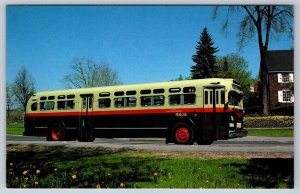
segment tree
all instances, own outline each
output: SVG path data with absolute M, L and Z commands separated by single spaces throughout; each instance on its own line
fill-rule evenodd
M 9 122 L 10 114 L 12 109 L 13 103 L 14 105 L 15 98 L 14 94 L 12 90 L 12 85 L 11 85 L 7 83 L 6 86 L 6 121 Z
M 191 77 L 189 76 L 183 77 L 183 75 L 181 74 L 177 77 L 179 78 L 176 78 L 173 80 L 170 81 L 180 81 L 187 80 L 191 80 Z
M 35 93 L 35 83 L 33 79 L 27 70 L 23 67 L 22 67 L 13 83 L 12 90 L 17 100 L 21 105 L 23 110 L 25 111 L 27 102 L 31 96 Z
M 192 59 L 196 64 L 191 67 L 192 79 L 207 78 L 215 77 L 217 71 L 215 67 L 215 63 L 216 59 L 215 53 L 218 52 L 218 48 L 213 46 L 215 42 L 213 42 L 210 34 L 208 32 L 206 27 L 202 32 L 200 37 L 200 41 L 197 42 L 196 50 L 196 54 L 192 56 Z
M 237 54 L 230 54 L 223 57 L 217 58 L 216 62 L 216 66 L 218 66 L 220 70 L 221 69 L 222 69 L 217 75 L 222 78 L 231 78 L 236 79 L 240 83 L 244 98 L 244 104 L 245 102 L 246 106 L 251 93 L 250 88 L 250 87 L 254 82 L 254 81 L 251 76 L 251 72 L 248 70 L 248 66 L 247 63 L 243 57 Z
M 108 64 L 98 64 L 91 60 L 92 59 L 85 58 L 81 58 L 83 59 L 78 59 L 74 60 L 72 65 L 71 66 L 72 73 L 68 75 L 64 76 L 63 82 L 67 85 L 68 88 L 79 88 L 96 87 L 103 86 L 116 85 L 121 83 L 118 79 L 117 72 L 114 71 L 109 68 Z
M 256 32 L 259 47 L 260 57 L 260 74 L 261 90 L 263 109 L 263 114 L 269 114 L 269 109 L 267 97 L 267 80 L 266 53 L 267 53 L 271 35 L 273 36 L 278 35 L 282 33 L 288 33 L 292 39 L 293 37 L 293 6 L 271 5 L 256 5 L 250 6 L 245 5 L 241 6 L 229 6 L 227 12 L 227 16 L 224 21 L 222 29 L 226 30 L 228 27 L 231 14 L 235 12 L 239 12 L 243 11 L 244 15 L 241 17 L 239 33 L 237 34 L 240 48 L 243 48 L 247 42 L 247 40 L 252 39 Z M 215 8 L 213 19 L 217 16 L 219 6 Z

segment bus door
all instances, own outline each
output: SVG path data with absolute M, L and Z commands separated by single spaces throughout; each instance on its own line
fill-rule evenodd
M 79 130 L 79 135 L 80 139 L 89 139 L 93 138 L 93 132 L 94 128 L 93 123 L 93 94 L 84 94 L 82 95 L 81 96 L 81 111 L 80 120 L 79 125 L 80 123 Z
M 225 119 L 224 107 L 225 101 L 225 87 L 221 85 L 215 85 L 211 86 L 208 86 L 204 87 L 203 92 L 203 106 L 204 118 L 203 125 L 205 128 L 202 134 L 204 139 L 212 139 L 210 140 L 224 139 L 228 136 L 228 132 L 226 132 L 225 127 L 225 123 L 224 125 Z

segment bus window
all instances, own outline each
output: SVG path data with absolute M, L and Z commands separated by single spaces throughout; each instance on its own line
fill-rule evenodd
M 205 91 L 205 104 L 208 104 L 208 91 Z
M 113 94 L 116 96 L 123 96 L 124 94 L 124 92 L 122 91 L 118 91 Z
M 57 108 L 58 110 L 63 109 L 65 109 L 65 101 L 58 101 L 57 104 Z
M 184 87 L 183 89 L 183 93 L 194 93 L 196 90 L 196 88 L 194 87 Z
M 44 102 L 40 102 L 40 110 L 53 110 L 54 108 L 54 101 L 48 101 Z
M 151 97 L 149 96 L 144 96 L 140 98 L 141 100 L 141 106 L 151 106 Z
M 181 95 L 170 95 L 169 98 L 169 104 L 172 105 L 180 105 L 181 103 L 180 104 L 181 99 Z
M 160 106 L 164 105 L 164 96 L 162 95 L 158 95 L 160 96 L 153 96 L 153 100 L 154 106 Z
M 32 103 L 31 108 L 32 111 L 37 111 L 37 102 L 33 102 L 35 103 Z
M 48 100 L 54 100 L 55 98 L 55 96 L 50 96 L 49 95 Z
M 73 100 L 67 100 L 66 103 L 66 109 L 74 109 L 75 107 L 75 101 Z
M 106 97 L 110 96 L 110 92 L 101 92 L 99 95 L 99 97 Z
M 149 89 L 145 89 L 147 90 L 142 90 L 141 89 L 140 94 L 150 94 L 151 92 L 151 90 Z
M 181 88 L 170 88 L 169 91 L 170 93 L 174 93 L 182 91 L 181 90 Z
M 73 101 L 75 100 L 69 100 L 65 101 L 58 101 L 57 104 L 57 109 L 60 110 L 70 109 L 74 109 L 75 102 Z
M 183 95 L 184 97 L 184 104 L 195 104 L 196 99 L 196 95 L 194 94 L 185 94 Z
M 164 89 L 154 89 L 153 92 L 155 94 L 159 94 L 164 93 Z
M 213 104 L 213 91 L 210 91 L 210 97 L 209 100 L 210 98 L 209 104 Z
M 75 98 L 75 95 L 67 95 L 67 99 L 71 99 Z
M 101 108 L 109 108 L 111 104 L 111 100 L 108 98 L 102 98 L 104 99 L 99 99 L 98 102 L 98 107 Z
M 129 107 L 135 107 L 136 105 L 136 98 L 134 97 L 130 97 L 126 98 L 126 106 Z
M 230 93 L 229 91 L 228 98 L 228 105 L 240 106 L 239 105 L 239 104 L 242 98 L 242 95 L 237 93 L 233 91 L 231 91 Z
M 134 91 L 126 91 L 126 95 L 136 95 L 136 91 L 132 90 Z
M 124 107 L 124 98 L 116 98 L 114 99 L 115 103 L 115 107 L 118 108 Z
M 65 95 L 60 95 L 59 94 L 58 99 L 65 99 Z
M 216 97 L 215 95 L 216 100 L 216 104 L 219 104 L 219 91 L 216 91 Z
M 225 93 L 222 89 L 221 94 L 221 104 L 225 104 Z

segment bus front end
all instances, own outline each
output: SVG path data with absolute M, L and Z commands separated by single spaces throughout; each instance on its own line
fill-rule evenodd
M 237 83 L 232 83 L 233 89 L 228 92 L 228 101 L 226 105 L 226 111 L 227 115 L 226 119 L 228 126 L 228 137 L 231 138 L 242 137 L 247 136 L 247 131 L 245 130 L 243 125 L 244 113 L 243 105 L 242 94 L 240 87 Z

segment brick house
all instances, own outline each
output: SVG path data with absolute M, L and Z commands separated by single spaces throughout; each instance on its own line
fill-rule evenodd
M 289 107 L 294 107 L 294 50 L 275 50 L 273 51 L 268 51 L 266 59 L 267 69 L 268 98 L 269 106 L 270 110 Z

